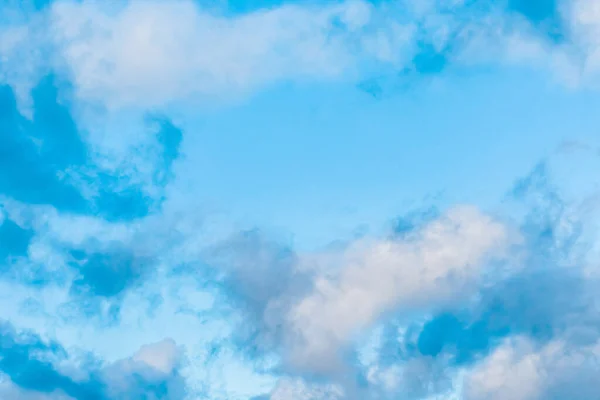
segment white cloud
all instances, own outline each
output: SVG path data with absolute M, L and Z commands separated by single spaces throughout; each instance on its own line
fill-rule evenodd
M 358 241 L 339 253 L 320 256 L 299 262 L 299 268 L 312 263 L 321 264 L 311 292 L 296 299 L 278 298 L 271 299 L 265 311 L 266 324 L 274 329 L 281 324 L 285 326 L 283 336 L 286 362 L 292 367 L 328 374 L 338 371 L 342 364 L 340 352 L 360 333 L 389 312 L 396 311 L 428 310 L 470 294 L 478 287 L 483 275 L 482 267 L 491 257 L 501 256 L 514 239 L 504 225 L 470 207 L 458 207 L 406 239 L 389 239 L 370 242 Z
M 179 360 L 180 355 L 176 343 L 171 339 L 165 339 L 163 341 L 149 345 L 145 345 L 140 348 L 132 358 L 133 362 L 141 362 L 165 374 L 169 374 L 173 372 Z
M 288 80 L 361 80 L 383 66 L 393 71 L 412 68 L 412 58 L 419 50 L 419 42 L 430 43 L 440 52 L 465 31 L 469 38 L 460 37 L 461 41 L 484 37 L 490 30 L 502 37 L 503 31 L 497 19 L 478 22 L 474 15 L 467 23 L 449 13 L 441 14 L 428 7 L 428 13 L 414 7 L 375 6 L 363 0 L 349 0 L 335 4 L 285 5 L 237 16 L 223 16 L 202 8 L 191 0 L 167 2 L 134 0 L 119 4 L 90 1 L 79 2 L 58 0 L 46 14 L 36 15 L 26 24 L 15 24 L 4 28 L 0 48 L 0 57 L 8 63 L 1 70 L 4 80 L 26 91 L 43 72 L 55 68 L 69 74 L 73 82 L 76 95 L 82 100 L 95 102 L 113 109 L 123 106 L 144 108 L 159 107 L 181 100 L 193 98 L 213 101 L 234 98 L 277 82 Z
M 581 73 L 584 80 L 596 78 L 600 69 L 600 4 L 594 0 L 579 0 L 573 2 L 573 5 L 568 15 L 569 19 L 569 24 L 572 31 L 577 48 L 578 56 L 583 62 Z
M 334 400 L 344 398 L 344 393 L 342 389 L 334 385 L 326 384 L 309 384 L 299 379 L 281 379 L 276 386 L 270 396 L 270 400 Z
M 374 365 L 368 369 L 367 378 L 373 392 L 369 398 L 379 398 L 394 399 L 400 397 L 411 399 L 434 399 L 443 398 L 447 400 L 453 400 L 456 391 L 454 379 L 456 374 L 455 370 L 447 368 L 443 360 L 426 357 L 421 357 L 388 366 Z
M 572 87 L 588 86 L 597 87 L 600 70 L 600 7 L 597 0 L 578 0 L 562 3 L 558 10 L 562 20 L 561 32 L 564 36 L 564 40 L 556 42 L 549 41 L 534 30 L 532 26 L 522 21 L 509 21 L 514 25 L 509 33 L 501 33 L 496 40 L 505 49 L 500 53 L 505 55 L 505 62 L 521 65 L 527 65 L 550 72 L 562 83 Z
M 538 371 L 542 356 L 529 347 L 532 345 L 526 342 L 516 344 L 517 346 L 526 347 L 526 349 L 520 349 L 524 354 L 519 354 L 519 349 L 508 346 L 499 348 L 478 368 L 468 377 L 465 389 L 467 398 L 472 400 L 481 399 L 530 400 L 540 398 L 542 391 L 542 377 Z
M 0 79 L 16 87 L 21 101 L 39 77 L 54 68 L 70 75 L 78 98 L 113 109 L 129 105 L 143 109 L 163 106 L 179 101 L 192 99 L 214 102 L 238 97 L 277 82 L 288 80 L 359 80 L 379 71 L 379 67 L 399 71 L 414 68 L 413 59 L 421 44 L 429 44 L 451 62 L 462 64 L 483 63 L 517 63 L 555 71 L 573 83 L 592 79 L 600 68 L 599 13 L 595 0 L 579 0 L 563 10 L 570 41 L 560 44 L 546 42 L 527 21 L 506 14 L 499 6 L 486 12 L 457 2 L 444 3 L 426 2 L 424 7 L 404 3 L 373 5 L 363 0 L 354 0 L 325 4 L 284 5 L 240 15 L 226 16 L 207 10 L 191 0 L 178 0 L 170 2 L 132 0 L 124 3 L 59 0 L 48 10 L 2 27 L 0 38 Z
M 15 24 L 0 20 L 0 84 L 7 83 L 13 87 L 23 113 L 30 111 L 31 102 L 30 95 L 31 90 L 42 76 L 50 70 L 53 64 L 49 63 L 45 37 L 49 34 L 44 32 L 46 25 L 44 19 L 41 15 L 36 15 L 25 21 L 22 16 L 16 18 Z M 7 11 L 7 15 L 15 15 Z M 10 9 L 8 4 L 5 9 Z
M 363 1 L 352 1 L 326 6 L 302 6 L 288 5 L 235 17 L 225 17 L 209 13 L 191 1 L 178 0 L 173 2 L 131 1 L 122 7 L 94 2 L 59 2 L 52 10 L 49 22 L 54 39 L 67 69 L 72 73 L 79 96 L 109 105 L 159 106 L 170 101 L 195 95 L 221 98 L 245 92 L 281 79 L 298 78 L 335 78 L 340 77 L 356 68 L 357 59 L 376 48 L 361 46 L 360 30 L 371 21 L 371 7 Z
M 131 398 L 135 398 L 143 393 L 153 399 L 183 399 L 185 395 L 185 383 L 183 379 L 178 373 L 177 369 L 182 361 L 183 352 L 172 339 L 165 339 L 159 342 L 142 346 L 133 356 L 116 362 L 108 366 L 102 371 L 111 393 L 116 397 L 126 394 Z M 146 387 L 139 385 L 139 377 L 143 378 L 146 383 L 163 383 L 167 391 L 160 394 L 149 393 Z
M 508 340 L 470 373 L 465 379 L 464 396 L 465 400 L 526 400 L 576 398 L 581 399 L 595 398 L 600 387 L 597 381 L 599 370 L 597 359 L 600 354 L 600 344 L 595 344 L 578 346 L 558 339 L 543 345 L 536 344 L 525 338 L 517 337 Z

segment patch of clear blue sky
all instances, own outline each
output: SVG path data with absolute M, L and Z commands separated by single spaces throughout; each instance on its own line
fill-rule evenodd
M 597 136 L 599 96 L 582 90 L 571 90 L 552 83 L 542 74 L 515 69 L 482 71 L 464 76 L 444 74 L 440 82 L 422 81 L 406 91 L 398 91 L 383 99 L 375 99 L 349 85 L 283 85 L 264 91 L 236 107 L 201 113 L 187 125 L 183 149 L 186 158 L 176 169 L 179 184 L 185 183 L 203 205 L 218 208 L 249 224 L 286 230 L 294 234 L 298 247 L 317 246 L 350 233 L 365 224 L 375 228 L 412 206 L 430 202 L 442 206 L 459 202 L 474 203 L 488 208 L 496 206 L 515 181 L 530 170 L 540 159 L 551 153 L 565 140 L 593 141 Z

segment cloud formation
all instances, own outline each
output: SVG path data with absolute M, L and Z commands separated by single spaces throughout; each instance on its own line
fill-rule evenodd
M 324 95 L 311 85 L 357 85 L 376 94 L 395 84 L 443 77 L 448 70 L 523 66 L 556 72 L 573 83 L 592 88 L 598 73 L 600 10 L 595 0 L 370 2 L 282 3 L 239 12 L 194 1 L 127 1 L 120 3 L 62 0 L 26 3 L 5 1 L 0 19 L 0 284 L 9 293 L 0 297 L 4 320 L 0 324 L 0 397 L 31 400 L 84 399 L 237 399 L 284 400 L 433 398 L 533 400 L 572 397 L 587 400 L 596 397 L 600 330 L 595 226 L 597 193 L 566 196 L 553 174 L 551 159 L 543 160 L 510 189 L 498 208 L 480 204 L 437 204 L 390 219 L 389 226 L 316 249 L 305 249 L 261 227 L 211 227 L 211 216 L 188 181 L 181 180 L 182 167 L 192 179 L 205 173 L 204 159 L 180 165 L 191 143 L 209 146 L 212 135 L 192 124 L 202 118 L 210 128 L 210 105 L 219 104 L 225 110 L 231 98 L 241 102 L 253 94 L 274 95 L 264 115 L 271 119 L 272 105 L 282 100 L 268 90 L 292 82 Z M 569 145 L 572 154 L 593 153 L 593 145 Z M 254 140 L 272 144 L 268 135 L 249 140 L 231 133 L 231 138 L 250 144 Z M 433 174 L 444 174 L 449 165 L 433 165 Z M 263 208 L 274 207 L 266 194 L 258 201 Z M 440 140 L 430 145 L 444 148 L 449 143 Z M 251 194 L 239 191 L 242 203 Z M 252 127 L 227 128 L 247 132 Z
M 186 393 L 177 372 L 179 351 L 172 340 L 144 346 L 130 358 L 105 366 L 99 365 L 92 359 L 84 360 L 69 359 L 67 351 L 56 343 L 47 343 L 33 333 L 16 331 L 10 324 L 5 322 L 2 328 L 2 360 L 0 367 L 2 373 L 13 384 L 6 384 L 3 390 L 16 396 L 39 398 L 104 399 L 113 398 L 131 399 L 135 398 L 164 399 L 181 399 Z
M 384 241 L 371 244 L 355 244 L 340 256 L 339 266 L 340 272 L 335 277 L 317 276 L 312 292 L 293 306 L 288 317 L 292 336 L 297 336 L 290 350 L 291 362 L 301 367 L 306 366 L 319 372 L 335 368 L 337 352 L 354 335 L 375 322 L 386 313 L 402 310 L 429 310 L 466 294 L 482 278 L 480 269 L 493 255 L 501 255 L 511 241 L 505 227 L 471 208 L 457 208 L 430 224 L 405 241 Z
M 570 82 L 595 80 L 598 46 L 595 40 L 598 25 L 593 0 L 569 2 L 539 0 L 528 2 L 518 0 L 473 2 L 391 2 L 374 3 L 358 0 L 319 4 L 284 4 L 232 15 L 190 0 L 179 0 L 171 3 L 130 1 L 118 5 L 93 2 L 57 1 L 35 11 L 12 5 L 19 18 L 4 27 L 1 48 L 3 79 L 15 87 L 20 99 L 25 99 L 27 90 L 50 71 L 69 77 L 78 99 L 111 108 L 160 108 L 193 98 L 201 102 L 228 101 L 278 83 L 289 81 L 368 81 L 379 76 L 412 75 L 435 75 L 452 65 L 471 65 L 492 60 L 503 62 L 532 64 L 541 67 L 549 65 Z

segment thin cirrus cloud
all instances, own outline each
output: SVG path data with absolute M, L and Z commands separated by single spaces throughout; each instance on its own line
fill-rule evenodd
M 7 12 L 0 20 L 0 278 L 10 294 L 0 297 L 5 319 L 0 325 L 0 397 L 19 399 L 268 399 L 275 400 L 444 398 L 531 400 L 575 397 L 592 400 L 598 391 L 596 356 L 600 339 L 592 221 L 596 214 L 595 196 L 567 200 L 553 178 L 552 158 L 540 163 L 507 193 L 508 212 L 488 210 L 475 204 L 416 210 L 396 220 L 393 228 L 315 250 L 299 250 L 285 240 L 260 229 L 229 229 L 225 234 L 209 231 L 209 217 L 177 176 L 178 161 L 186 154 L 186 113 L 172 113 L 180 105 L 188 112 L 203 103 L 243 97 L 286 81 L 354 84 L 372 79 L 375 83 L 436 77 L 455 67 L 520 65 L 553 69 L 577 84 L 593 83 L 598 65 L 598 6 L 593 0 L 508 2 L 345 2 L 281 4 L 233 14 L 192 1 L 114 3 L 61 1 L 31 4 L 1 3 Z M 131 123 L 138 138 L 125 125 L 102 123 L 104 119 Z M 572 150 L 579 156 L 593 148 L 587 145 Z

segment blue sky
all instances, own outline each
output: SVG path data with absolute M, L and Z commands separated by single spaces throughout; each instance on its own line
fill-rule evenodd
M 6 1 L 0 5 L 0 398 L 23 400 L 94 399 L 373 400 L 402 399 L 529 400 L 597 397 L 600 344 L 598 251 L 599 145 L 600 10 L 596 0 L 244 1 Z

